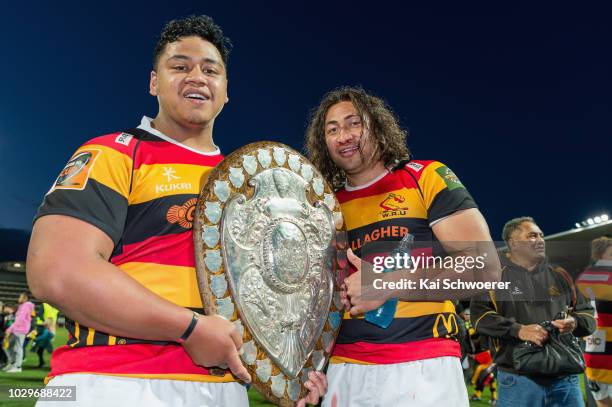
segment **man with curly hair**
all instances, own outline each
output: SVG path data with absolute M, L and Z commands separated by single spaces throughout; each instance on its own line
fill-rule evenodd
M 239 356 L 243 338 L 236 325 L 218 316 L 204 316 L 196 278 L 192 230 L 194 205 L 208 174 L 224 158 L 212 139 L 215 120 L 227 102 L 227 69 L 231 43 L 209 16 L 191 16 L 169 22 L 162 32 L 154 51 L 149 92 L 158 99 L 159 111 L 155 118 L 144 117 L 137 128 L 94 138 L 79 148 L 62 171 L 45 197 L 36 217 L 27 258 L 27 272 L 30 288 L 37 299 L 56 305 L 66 316 L 70 342 L 54 352 L 48 382 L 54 386 L 76 386 L 76 401 L 66 401 L 65 406 L 247 406 L 248 400 L 245 384 L 251 379 Z M 306 401 L 316 403 L 326 387 L 324 378 L 313 374 L 306 385 L 311 391 Z M 65 405 L 55 401 L 48 405 Z
M 392 323 L 385 329 L 364 319 L 364 313 L 378 308 L 390 298 L 387 292 L 374 300 L 361 293 L 361 260 L 357 256 L 367 244 L 376 240 L 400 241 L 406 233 L 412 234 L 416 242 L 449 241 L 491 241 L 488 228 L 473 199 L 452 171 L 439 161 L 411 159 L 406 144 L 406 132 L 400 128 L 397 118 L 383 100 L 355 87 L 342 87 L 326 94 L 311 115 L 305 142 L 309 157 L 335 189 L 342 209 L 349 238 L 348 260 L 353 264 L 353 273 L 345 280 L 344 299 L 347 310 L 327 371 L 329 389 L 322 405 L 355 406 L 408 406 L 469 405 L 460 362 L 460 345 L 454 338 L 458 331 L 454 306 L 451 301 L 410 302 L 410 296 L 399 298 Z

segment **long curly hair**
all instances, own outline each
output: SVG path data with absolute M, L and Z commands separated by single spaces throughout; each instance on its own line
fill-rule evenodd
M 336 191 L 346 183 L 346 173 L 333 162 L 328 151 L 325 138 L 325 120 L 328 110 L 335 104 L 346 101 L 350 101 L 358 112 L 364 124 L 364 134 L 369 134 L 373 142 L 373 152 L 370 157 L 365 157 L 366 164 L 370 165 L 377 161 L 382 160 L 386 166 L 391 166 L 398 162 L 409 158 L 410 154 L 406 144 L 407 132 L 399 127 L 399 121 L 394 113 L 384 100 L 368 93 L 362 87 L 351 87 L 345 86 L 333 90 L 324 95 L 318 106 L 311 111 L 305 138 L 306 155 Z

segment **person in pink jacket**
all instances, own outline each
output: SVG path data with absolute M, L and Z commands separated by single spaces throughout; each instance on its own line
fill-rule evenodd
M 2 369 L 9 373 L 17 373 L 22 371 L 23 350 L 24 340 L 30 329 L 32 314 L 35 305 L 29 301 L 29 297 L 27 293 L 22 293 L 18 299 L 19 306 L 16 313 L 15 320 L 11 326 L 5 330 L 5 335 L 8 335 L 9 347 L 5 350 L 8 360 L 8 364 Z

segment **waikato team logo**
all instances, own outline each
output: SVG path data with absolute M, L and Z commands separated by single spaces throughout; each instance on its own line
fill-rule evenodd
M 406 198 L 400 195 L 393 193 L 389 193 L 387 196 L 379 205 L 383 210 L 381 214 L 384 218 L 392 216 L 405 215 L 409 208 L 405 203 Z
M 194 217 L 194 213 L 196 206 L 197 200 L 196 198 L 192 198 L 180 206 L 176 205 L 171 206 L 168 211 L 166 217 L 169 222 L 173 224 L 178 223 L 182 227 L 186 229 L 192 228 L 193 224 Z
M 100 150 L 94 149 L 88 149 L 81 151 L 71 158 L 59 175 L 54 184 L 51 190 L 58 189 L 68 189 L 83 190 L 85 187 L 89 178 L 90 171 L 97 157 L 100 153 Z

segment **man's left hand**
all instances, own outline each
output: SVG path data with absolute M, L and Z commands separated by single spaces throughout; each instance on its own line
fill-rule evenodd
M 350 262 L 356 269 L 356 271 L 344 280 L 346 288 L 346 292 L 351 304 L 350 311 L 351 315 L 359 315 L 378 308 L 385 303 L 387 299 L 383 292 L 378 293 L 381 299 L 371 300 L 365 300 L 362 296 L 361 265 L 361 259 L 354 254 L 351 249 L 347 249 L 347 257 Z
M 326 393 L 327 389 L 327 382 L 325 374 L 318 371 L 314 372 L 309 372 L 309 380 L 304 383 L 305 387 L 310 391 L 305 398 L 300 399 L 296 405 L 296 407 L 305 407 L 307 403 L 315 405 L 319 403 L 319 399 Z
M 566 318 L 552 321 L 552 325 L 559 329 L 560 333 L 571 333 L 576 328 L 577 324 L 575 318 L 571 316 L 569 316 Z

